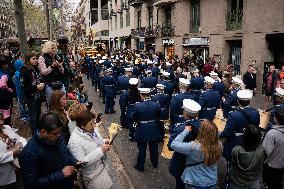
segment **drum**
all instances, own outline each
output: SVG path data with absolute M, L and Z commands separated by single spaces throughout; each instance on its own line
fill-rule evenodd
M 217 118 L 215 117 L 213 121 L 216 125 L 217 127 L 219 132 L 222 132 L 224 129 L 226 125 L 226 120 L 224 119 Z
M 260 115 L 260 123 L 259 127 L 263 129 L 266 129 L 268 126 L 271 114 L 270 116 L 270 112 L 266 112 L 262 110 L 258 110 Z

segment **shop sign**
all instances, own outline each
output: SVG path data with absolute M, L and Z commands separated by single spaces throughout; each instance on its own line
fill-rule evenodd
M 186 46 L 208 46 L 209 44 L 209 39 L 207 38 L 186 38 L 185 40 L 184 38 L 184 42 L 183 45 Z
M 162 42 L 163 46 L 169 46 L 174 45 L 174 39 L 163 39 Z

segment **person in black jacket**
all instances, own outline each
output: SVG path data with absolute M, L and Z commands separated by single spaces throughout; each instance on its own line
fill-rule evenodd
M 43 92 L 45 85 L 43 82 L 42 78 L 37 66 L 38 62 L 38 59 L 36 53 L 31 52 L 33 53 L 27 53 L 25 63 L 26 61 L 26 65 L 25 65 L 22 70 L 23 82 L 23 87 L 24 91 L 25 101 L 27 103 L 30 120 L 30 126 L 32 133 L 34 133 L 38 127 L 39 118 L 41 113 L 41 108 L 42 100 L 44 96 L 44 92 Z
M 74 166 L 78 162 L 71 154 L 68 150 L 64 138 L 61 134 L 61 129 L 63 125 L 61 121 L 59 116 L 54 113 L 51 112 L 44 114 L 41 118 L 39 126 L 39 132 L 32 137 L 27 144 L 19 157 L 19 162 L 22 172 L 24 185 L 25 189 L 73 189 L 74 183 L 74 174 L 76 170 Z
M 247 72 L 243 75 L 243 81 L 246 86 L 244 87 L 247 89 L 255 91 L 256 87 L 256 75 L 257 74 L 253 73 L 254 69 L 252 65 L 249 65 L 248 68 Z

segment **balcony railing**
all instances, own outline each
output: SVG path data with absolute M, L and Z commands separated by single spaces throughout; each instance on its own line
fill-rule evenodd
M 135 6 L 133 7 L 138 6 L 142 4 L 143 4 L 143 0 L 129 0 L 129 5 L 131 6 Z
M 160 26 L 154 26 L 156 27 L 150 26 L 146 27 L 143 27 L 135 29 L 132 29 L 131 32 L 131 36 L 135 38 L 144 37 L 159 37 L 161 32 L 161 30 Z
M 115 11 L 113 10 L 115 9 L 111 9 L 110 14 L 110 16 L 116 16 L 117 15 Z
M 162 22 L 161 35 L 165 37 L 170 37 L 174 35 L 174 28 L 172 24 L 168 22 L 164 22 L 163 24 Z
M 235 9 L 237 10 L 228 11 L 227 14 L 227 30 L 241 30 L 242 28 L 242 22 L 243 10 L 241 9 Z

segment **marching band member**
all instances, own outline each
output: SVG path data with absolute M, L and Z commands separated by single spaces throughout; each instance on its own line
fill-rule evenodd
M 179 81 L 179 91 L 181 92 L 174 95 L 173 95 L 170 106 L 170 114 L 171 124 L 173 125 L 177 123 L 181 123 L 184 121 L 182 108 L 184 99 L 194 99 L 194 97 L 193 95 L 188 93 L 187 91 L 190 84 L 189 80 L 182 78 L 180 78 Z
M 200 112 L 200 118 L 203 119 L 207 119 L 212 121 L 214 119 L 216 112 L 217 109 L 220 105 L 221 98 L 218 92 L 212 89 L 213 85 L 214 85 L 215 81 L 214 79 L 208 76 L 205 76 L 205 86 L 206 90 L 202 92 L 199 98 L 199 103 L 202 108 Z
M 125 72 L 125 75 L 121 76 L 120 75 L 117 80 L 118 88 L 119 92 L 120 90 L 120 97 L 119 102 L 121 113 L 120 118 L 120 122 L 122 127 L 127 127 L 126 112 L 126 106 L 125 93 L 128 91 L 129 87 L 129 81 L 132 74 L 132 68 L 124 68 Z
M 271 126 L 275 124 L 275 113 L 276 111 L 284 109 L 284 89 L 283 89 L 279 87 L 280 88 L 276 88 L 275 91 L 274 104 L 275 105 L 271 108 L 270 125 Z
M 219 78 L 217 73 L 213 71 L 212 71 L 208 74 L 210 74 L 210 78 L 211 76 L 215 81 L 215 83 L 214 83 L 212 88 L 219 93 L 220 97 L 223 97 L 224 95 L 225 85 L 222 83 L 220 78 Z
M 115 103 L 116 91 L 117 83 L 114 77 L 112 77 L 112 69 L 108 69 L 107 71 L 107 75 L 103 77 L 102 82 L 101 80 L 102 84 L 103 88 L 104 88 L 106 101 L 105 108 L 105 112 L 106 114 L 110 114 L 115 113 L 114 108 Z
M 144 78 L 143 79 L 141 82 L 141 87 L 144 88 L 155 88 L 156 84 L 157 86 L 158 80 L 154 77 L 152 76 L 152 72 L 151 70 L 147 70 L 146 72 L 147 76 Z
M 174 87 L 173 83 L 169 80 L 170 73 L 168 72 L 163 72 L 163 80 L 162 80 L 157 83 L 164 85 L 165 87 L 164 92 L 165 90 L 165 93 L 169 95 L 171 97 L 173 93 Z
M 224 96 L 222 99 L 223 105 L 223 109 L 224 117 L 227 118 L 230 111 L 235 111 L 233 110 L 237 109 L 238 104 L 237 100 L 238 102 L 237 92 L 241 89 L 241 85 L 243 85 L 243 81 L 237 77 L 232 77 L 232 84 L 230 88 L 231 90 L 229 94 L 228 94 L 226 98 Z
M 179 123 L 175 124 L 171 134 L 170 136 L 169 143 L 168 145 L 170 150 L 171 150 L 170 146 L 172 142 L 178 134 L 180 134 L 185 128 L 185 126 L 192 126 L 192 132 L 189 133 L 184 140 L 184 142 L 188 142 L 193 141 L 196 139 L 200 125 L 200 121 L 198 118 L 198 113 L 201 109 L 201 107 L 198 103 L 193 100 L 189 99 L 184 99 L 182 108 L 183 108 L 184 123 Z M 185 186 L 181 178 L 183 173 L 186 166 L 186 155 L 182 154 L 178 152 L 174 152 L 173 156 L 170 163 L 170 167 L 169 169 L 171 174 L 175 177 L 176 181 L 176 189 L 183 189 L 186 187 Z
M 142 172 L 144 171 L 144 167 L 145 161 L 146 156 L 147 144 L 149 145 L 150 156 L 151 162 L 154 168 L 157 168 L 158 164 L 158 142 L 161 138 L 159 129 L 158 124 L 160 117 L 161 111 L 159 103 L 151 101 L 150 96 L 150 88 L 139 88 L 141 98 L 143 101 L 135 105 L 133 114 L 132 115 L 133 120 L 137 123 L 136 131 L 135 133 L 135 137 L 137 144 L 139 152 L 138 153 L 137 162 L 134 168 Z
M 125 93 L 124 94 L 124 98 L 126 102 L 126 110 L 127 126 L 126 126 L 129 130 L 129 140 L 132 142 L 136 141 L 135 140 L 135 131 L 134 122 L 132 118 L 132 115 L 134 110 L 135 104 L 141 102 L 141 99 L 138 88 L 137 87 L 138 83 L 138 79 L 136 78 L 130 78 L 129 82 L 130 86 L 129 90 Z
M 164 88 L 165 86 L 161 84 L 156 84 L 157 92 L 156 94 L 151 96 L 152 101 L 157 102 L 160 104 L 161 110 L 161 114 L 160 118 L 159 127 L 161 134 L 162 140 L 164 137 L 165 132 L 164 125 L 164 121 L 168 120 L 169 119 L 169 115 L 170 99 L 169 95 L 168 95 L 164 93 Z
M 199 75 L 199 70 L 197 69 L 196 68 L 193 72 L 193 76 L 190 81 L 190 86 L 192 90 L 195 97 L 194 98 L 195 101 L 198 101 L 203 88 L 204 88 L 204 78 Z
M 260 116 L 258 111 L 253 108 L 249 106 L 251 100 L 253 96 L 253 93 L 249 90 L 239 90 L 237 93 L 238 100 L 237 101 L 240 107 L 236 110 L 230 113 L 229 114 L 228 119 L 226 123 L 225 129 L 220 133 L 220 138 L 225 139 L 223 154 L 227 161 L 230 161 L 232 149 L 237 145 L 242 145 L 243 143 L 243 131 L 246 126 L 246 125 L 250 124 L 254 125 L 258 127 L 260 123 Z

